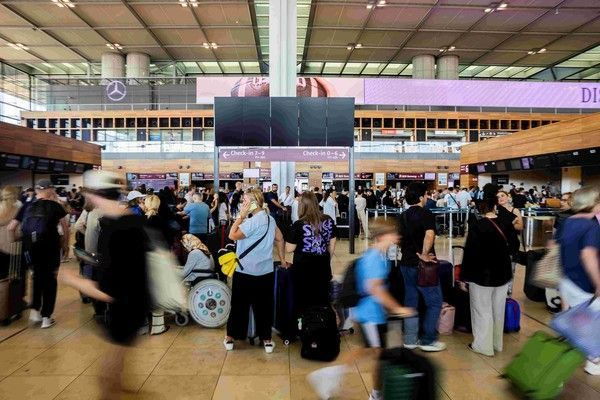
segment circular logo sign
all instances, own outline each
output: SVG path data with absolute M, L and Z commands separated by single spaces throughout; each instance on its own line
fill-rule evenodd
M 120 101 L 124 99 L 127 93 L 125 84 L 120 81 L 111 81 L 106 88 L 106 94 L 108 98 L 112 101 L 116 102 Z

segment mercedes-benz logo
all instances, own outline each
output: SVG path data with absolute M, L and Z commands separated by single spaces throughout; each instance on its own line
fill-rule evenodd
M 120 101 L 124 99 L 127 93 L 125 84 L 120 81 L 111 81 L 106 88 L 106 93 L 108 98 L 112 101 L 116 102 Z

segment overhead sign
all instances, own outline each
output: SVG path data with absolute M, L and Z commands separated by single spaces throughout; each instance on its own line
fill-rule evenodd
M 362 172 L 364 173 L 355 173 L 355 179 L 360 180 L 372 180 L 373 178 L 373 173 L 366 173 Z M 332 177 L 334 178 L 332 179 L 343 180 L 349 180 L 350 175 L 348 174 L 350 173 L 333 173 Z M 325 173 L 324 172 L 323 177 L 327 174 L 332 174 L 330 173 Z
M 448 183 L 448 173 L 438 173 L 437 176 L 438 179 L 437 184 L 441 186 L 446 186 Z
M 423 173 L 387 173 L 387 180 L 424 180 L 425 177 Z
M 348 149 L 322 148 L 307 149 L 299 148 L 262 148 L 260 149 L 219 149 L 219 159 L 223 161 L 238 162 L 278 161 L 303 161 L 312 162 L 335 161 L 348 161 Z
M 109 99 L 114 102 L 118 102 L 124 99 L 127 93 L 126 87 L 124 83 L 115 79 L 114 81 L 110 81 L 106 87 L 106 94 Z

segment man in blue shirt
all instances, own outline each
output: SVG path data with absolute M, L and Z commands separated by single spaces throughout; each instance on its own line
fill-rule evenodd
M 188 203 L 184 208 L 183 212 L 180 213 L 188 216 L 190 220 L 189 229 L 189 233 L 190 233 L 198 237 L 203 243 L 206 239 L 206 236 L 208 232 L 208 221 L 210 214 L 210 208 L 202 200 L 201 196 L 195 193 L 192 197 L 192 203 Z
M 397 316 L 408 317 L 416 315 L 414 309 L 401 306 L 389 292 L 386 286 L 386 281 L 390 271 L 388 261 L 386 256 L 388 249 L 400 240 L 395 225 L 386 221 L 382 221 L 369 228 L 375 242 L 357 262 L 355 271 L 357 289 L 362 297 L 357 305 L 352 311 L 352 318 L 359 323 L 365 348 L 357 348 L 341 356 L 340 360 L 344 364 L 317 370 L 307 376 L 308 380 L 321 399 L 327 399 L 334 396 L 341 385 L 344 373 L 348 371 L 351 364 L 359 358 L 368 357 L 378 360 L 381 352 L 386 346 L 387 318 L 389 313 Z M 379 385 L 378 367 L 373 372 L 373 389 L 368 400 L 378 400 L 383 399 Z

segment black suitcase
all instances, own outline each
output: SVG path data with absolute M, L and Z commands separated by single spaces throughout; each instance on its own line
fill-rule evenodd
M 337 325 L 335 313 L 331 307 L 313 307 L 306 310 L 302 316 L 300 336 L 302 344 L 301 349 L 301 356 L 307 359 L 321 361 L 332 361 L 336 359 L 340 351 L 340 336 Z
M 298 333 L 295 306 L 295 300 L 293 270 L 281 268 L 279 262 L 275 262 L 274 307 L 274 324 L 273 326 L 283 340 L 286 345 L 297 338 Z
M 440 258 L 438 266 L 440 281 L 441 290 L 442 290 L 443 301 L 449 303 L 452 298 L 453 294 L 454 282 L 454 268 L 452 263 L 446 260 L 441 260 Z
M 532 301 L 537 302 L 546 302 L 546 298 L 545 289 L 537 287 L 533 285 L 529 284 L 530 278 L 536 263 L 545 255 L 546 251 L 545 249 L 541 250 L 531 250 L 526 253 L 526 268 L 524 286 L 524 292 L 527 298 Z
M 435 364 L 427 357 L 405 348 L 394 348 L 384 350 L 380 356 L 379 365 L 379 375 L 381 382 L 381 390 L 384 399 L 397 399 L 434 400 L 438 398 L 437 371 Z

